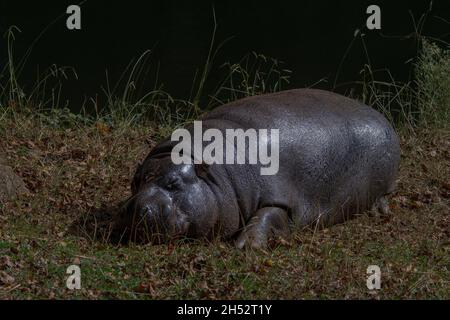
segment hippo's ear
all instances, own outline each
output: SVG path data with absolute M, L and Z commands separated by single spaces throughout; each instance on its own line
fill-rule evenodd
M 205 163 L 201 163 L 203 164 L 196 164 L 194 165 L 196 174 L 198 177 L 203 179 L 207 178 L 209 169 L 209 165 Z

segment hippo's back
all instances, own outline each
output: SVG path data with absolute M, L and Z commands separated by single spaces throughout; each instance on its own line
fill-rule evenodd
M 375 110 L 357 101 L 335 93 L 316 89 L 297 89 L 250 97 L 235 101 L 219 107 L 208 113 L 203 118 L 203 120 L 214 119 L 226 120 L 237 123 L 244 128 L 270 128 L 291 129 L 297 131 L 298 127 L 302 127 L 308 122 L 325 125 L 329 126 L 340 125 L 341 120 L 345 120 L 348 125 L 353 119 L 360 123 L 365 120 L 370 121 L 378 121 L 390 127 L 385 118 Z M 293 128 L 289 127 L 295 125 Z
M 290 208 L 294 219 L 301 223 L 308 223 L 317 218 L 310 212 L 314 206 L 319 211 L 334 214 L 338 211 L 349 211 L 353 214 L 370 205 L 378 198 L 392 191 L 396 177 L 400 155 L 399 140 L 394 130 L 385 117 L 373 109 L 359 102 L 331 92 L 312 89 L 298 89 L 271 94 L 246 98 L 217 108 L 205 115 L 202 119 L 206 125 L 220 129 L 232 128 L 253 129 L 280 129 L 280 167 L 278 175 L 268 177 L 256 177 L 259 171 L 254 170 L 255 177 L 246 181 L 259 181 L 259 202 L 273 203 Z

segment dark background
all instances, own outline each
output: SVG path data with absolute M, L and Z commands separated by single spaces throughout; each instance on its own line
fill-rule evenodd
M 227 61 L 236 62 L 246 54 L 253 51 L 284 61 L 284 67 L 293 71 L 289 87 L 302 87 L 311 85 L 323 78 L 329 81 L 320 83 L 317 87 L 332 89 L 338 67 L 353 38 L 356 28 L 363 31 L 372 66 L 376 68 L 388 68 L 398 80 L 406 80 L 410 75 L 411 63 L 404 63 L 414 57 L 416 52 L 413 16 L 417 24 L 419 17 L 429 9 L 430 1 L 341 1 L 307 0 L 263 2 L 254 0 L 240 1 L 161 0 L 137 1 L 133 0 L 121 1 L 88 0 L 82 6 L 82 31 L 69 31 L 66 27 L 66 8 L 77 1 L 38 1 L 0 0 L 0 31 L 4 34 L 7 28 L 12 25 L 19 27 L 22 33 L 16 33 L 15 52 L 18 59 L 42 31 L 46 30 L 34 47 L 25 69 L 20 76 L 22 82 L 30 84 L 35 81 L 37 72 L 53 64 L 73 66 L 78 73 L 78 80 L 69 80 L 64 85 L 64 98 L 70 100 L 73 109 L 77 109 L 87 97 L 101 95 L 100 87 L 106 83 L 105 72 L 107 68 L 111 84 L 115 83 L 131 60 L 137 58 L 147 49 L 153 49 L 152 62 L 154 69 L 160 63 L 160 80 L 164 85 L 164 89 L 177 98 L 188 98 L 195 72 L 204 65 L 211 39 L 214 24 L 212 9 L 214 4 L 218 25 L 216 45 L 230 36 L 234 36 L 220 51 L 216 61 L 217 67 Z M 450 24 L 437 17 L 450 20 L 450 0 L 435 0 L 423 32 L 426 35 L 449 41 Z M 337 83 L 358 80 L 366 59 L 362 44 L 359 39 L 354 42 L 344 63 Z M 382 12 L 382 31 L 371 31 L 366 29 L 366 8 L 372 4 L 380 5 Z M 6 38 L 1 41 L 1 65 L 6 62 Z M 209 83 L 213 83 L 221 77 L 220 69 L 214 68 Z M 146 81 L 149 86 L 153 85 L 154 73 L 150 72 Z

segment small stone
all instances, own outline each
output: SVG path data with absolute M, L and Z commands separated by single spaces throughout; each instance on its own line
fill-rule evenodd
M 0 164 L 0 202 L 4 202 L 9 201 L 21 194 L 27 193 L 28 191 L 23 181 L 20 177 L 15 174 L 11 167 Z

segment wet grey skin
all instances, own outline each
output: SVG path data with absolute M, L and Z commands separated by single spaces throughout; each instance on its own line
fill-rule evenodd
M 216 237 L 227 240 L 233 240 L 238 248 L 266 248 L 271 240 L 281 238 L 288 239 L 295 228 L 308 226 L 323 227 L 339 223 L 368 210 L 373 209 L 386 214 L 389 210 L 387 195 L 394 190 L 400 159 L 399 139 L 393 128 L 383 115 L 362 103 L 334 93 L 311 89 L 298 89 L 247 98 L 218 107 L 201 118 L 204 131 L 210 128 L 218 129 L 225 135 L 225 129 L 280 129 L 279 172 L 272 176 L 261 176 L 260 165 L 215 164 L 211 165 L 174 165 L 169 154 L 176 143 L 167 138 L 157 145 L 138 168 L 132 182 L 132 195 L 116 222 L 116 229 L 128 230 L 130 238 L 143 241 L 166 242 L 178 237 L 209 239 Z M 188 125 L 187 129 L 193 134 L 193 125 Z

